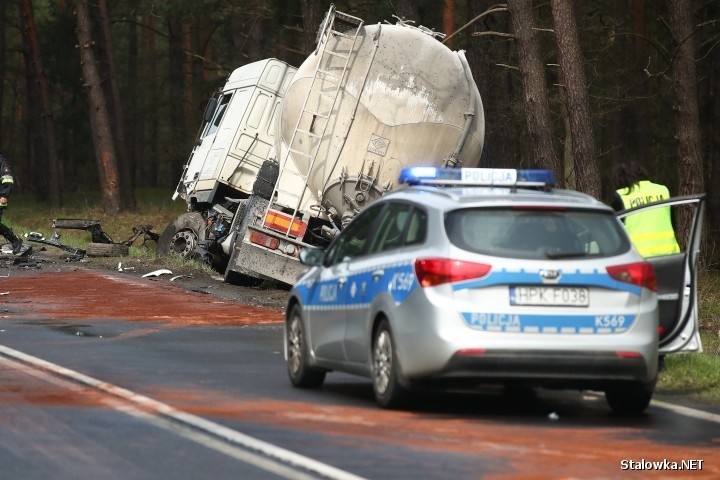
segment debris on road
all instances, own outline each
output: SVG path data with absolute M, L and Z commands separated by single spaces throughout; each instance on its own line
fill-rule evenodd
M 165 274 L 172 274 L 172 271 L 171 271 L 167 269 L 160 269 L 155 271 L 147 273 L 143 275 L 142 274 L 142 278 L 153 277 L 158 277 Z

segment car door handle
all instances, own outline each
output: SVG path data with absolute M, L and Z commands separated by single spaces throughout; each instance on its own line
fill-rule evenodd
M 343 286 L 347 281 L 347 277 L 339 277 L 337 281 L 340 286 Z
M 377 269 L 379 270 L 375 270 L 372 275 L 374 280 L 377 280 L 385 274 L 384 270 L 382 269 Z

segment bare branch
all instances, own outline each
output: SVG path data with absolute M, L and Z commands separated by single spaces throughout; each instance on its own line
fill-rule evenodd
M 512 34 L 505 33 L 499 32 L 489 31 L 487 32 L 475 32 L 471 35 L 474 36 L 496 36 L 506 38 L 514 38 L 516 37 Z
M 452 38 L 461 32 L 474 23 L 478 21 L 484 17 L 493 13 L 502 12 L 508 11 L 506 4 L 499 4 L 491 7 L 487 10 L 479 15 L 445 38 L 442 43 L 446 43 Z M 475 34 L 472 35 L 475 36 Z
M 520 70 L 519 67 L 517 67 L 505 64 L 496 64 L 496 66 L 497 66 L 509 69 L 518 71 Z

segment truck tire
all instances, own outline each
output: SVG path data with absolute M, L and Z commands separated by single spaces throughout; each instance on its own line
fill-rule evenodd
M 175 254 L 185 258 L 194 258 L 195 254 L 195 248 L 199 242 L 205 239 L 205 223 L 201 214 L 197 212 L 189 212 L 180 216 L 168 225 L 160 236 L 157 243 L 157 255 L 162 256 Z
M 126 245 L 115 243 L 96 243 L 90 242 L 86 248 L 86 255 L 92 257 L 106 257 L 127 256 L 129 253 L 129 247 Z

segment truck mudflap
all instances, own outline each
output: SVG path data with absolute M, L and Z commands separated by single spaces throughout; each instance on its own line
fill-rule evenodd
M 299 262 L 298 255 L 300 250 L 305 247 L 311 247 L 301 241 L 260 226 L 261 221 L 268 207 L 269 201 L 253 194 L 248 200 L 244 215 L 235 217 L 230 230 L 233 237 L 231 254 L 225 273 L 225 278 L 228 282 L 234 273 L 263 280 L 273 280 L 292 285 L 300 274 L 307 268 Z

